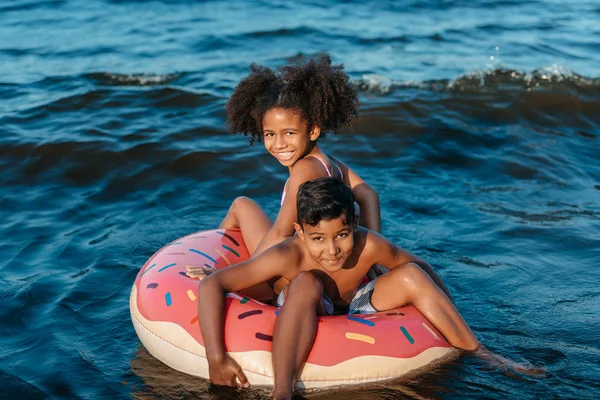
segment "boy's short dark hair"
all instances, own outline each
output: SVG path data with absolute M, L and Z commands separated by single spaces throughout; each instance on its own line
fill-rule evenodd
M 338 178 L 323 177 L 308 181 L 300 185 L 297 195 L 297 220 L 300 225 L 305 224 L 316 226 L 322 219 L 326 221 L 345 216 L 346 220 L 345 223 L 349 225 L 354 223 L 355 208 L 354 204 L 355 198 L 354 191 Z

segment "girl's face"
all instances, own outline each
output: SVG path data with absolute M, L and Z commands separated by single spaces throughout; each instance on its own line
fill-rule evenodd
M 263 118 L 263 136 L 264 144 L 268 152 L 276 158 L 281 164 L 290 168 L 299 160 L 303 158 L 313 149 L 320 134 L 320 129 L 316 126 L 311 129 L 308 126 L 307 121 L 303 120 L 299 112 L 293 109 L 273 108 L 266 112 Z

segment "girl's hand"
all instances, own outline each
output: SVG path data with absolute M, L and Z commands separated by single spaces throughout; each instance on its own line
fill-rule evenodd
M 217 361 L 209 362 L 209 375 L 211 382 L 217 385 L 232 386 L 241 386 L 246 389 L 250 386 L 246 377 L 238 363 L 226 353 L 223 358 Z
M 213 273 L 215 270 L 212 268 L 201 266 L 203 267 L 186 266 L 186 275 L 190 278 L 201 280 Z

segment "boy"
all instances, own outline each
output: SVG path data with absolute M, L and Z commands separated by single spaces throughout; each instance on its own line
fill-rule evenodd
M 358 226 L 354 210 L 354 193 L 343 182 L 334 178 L 320 178 L 301 185 L 297 195 L 297 221 L 294 225 L 297 234 L 244 262 L 214 273 L 200 282 L 198 300 L 200 327 L 204 339 L 211 381 L 216 384 L 236 385 L 236 376 L 246 388 L 247 380 L 238 364 L 225 353 L 223 343 L 224 292 L 240 291 L 280 275 L 290 282 L 279 295 L 277 302 L 282 308 L 276 321 L 273 336 L 273 368 L 275 373 L 274 394 L 277 399 L 291 399 L 295 381 L 310 352 L 317 331 L 317 315 L 331 314 L 334 308 L 349 307 L 349 313 L 362 314 L 392 309 L 411 303 L 439 330 L 454 347 L 472 351 L 479 347 L 479 343 L 450 300 L 423 270 L 420 266 L 430 269 L 426 262 L 394 245 L 379 234 Z M 390 272 L 359 288 L 361 281 L 374 263 L 388 268 Z

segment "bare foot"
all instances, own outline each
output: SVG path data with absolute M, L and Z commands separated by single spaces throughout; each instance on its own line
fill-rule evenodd
M 483 360 L 487 361 L 490 365 L 496 368 L 501 369 L 507 372 L 513 371 L 527 376 L 539 378 L 545 376 L 547 371 L 544 368 L 536 367 L 530 364 L 520 363 L 515 362 L 489 350 L 482 345 L 478 349 L 472 352 L 476 356 Z
M 212 268 L 210 268 L 202 266 L 200 267 L 186 266 L 186 274 L 189 278 L 201 280 L 213 273 L 215 270 Z

